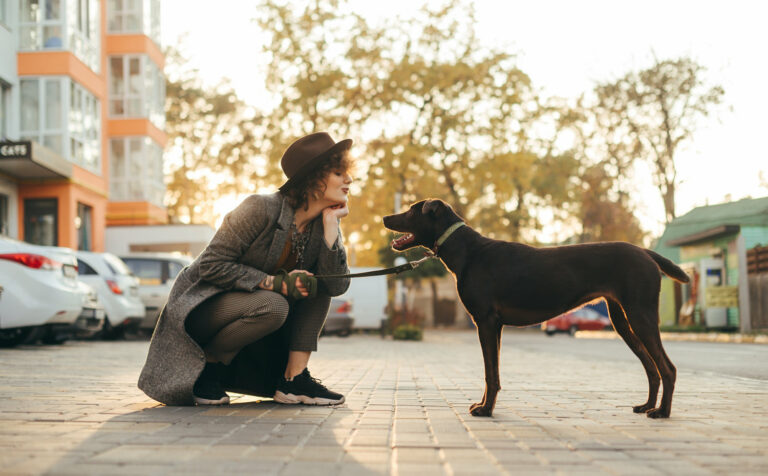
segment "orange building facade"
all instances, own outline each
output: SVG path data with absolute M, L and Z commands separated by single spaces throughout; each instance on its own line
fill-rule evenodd
M 0 234 L 37 244 L 64 246 L 75 249 L 105 251 L 105 227 L 112 225 L 149 225 L 167 223 L 167 214 L 163 205 L 163 152 L 167 139 L 164 129 L 165 80 L 163 74 L 164 58 L 159 45 L 160 6 L 157 0 L 0 0 L 0 182 Z

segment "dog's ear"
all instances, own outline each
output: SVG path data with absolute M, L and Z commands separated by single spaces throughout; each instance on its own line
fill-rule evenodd
M 425 201 L 422 207 L 422 214 L 426 215 L 430 213 L 436 213 L 439 209 L 442 204 L 441 200 L 434 199 L 430 199 Z

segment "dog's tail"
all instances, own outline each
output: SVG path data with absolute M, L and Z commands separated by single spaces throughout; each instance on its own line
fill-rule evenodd
M 690 281 L 690 277 L 678 266 L 670 260 L 651 250 L 645 249 L 644 251 L 654 260 L 664 274 L 676 281 L 682 283 L 687 283 Z

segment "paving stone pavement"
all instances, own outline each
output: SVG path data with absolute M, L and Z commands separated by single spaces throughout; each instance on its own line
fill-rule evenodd
M 270 401 L 235 394 L 229 407 L 164 407 L 146 397 L 135 385 L 147 348 L 147 342 L 72 342 L 62 345 L 0 350 L 0 473 L 70 475 L 95 474 L 220 474 L 339 475 L 584 474 L 641 475 L 670 474 L 768 474 L 768 387 L 761 381 L 679 371 L 672 418 L 662 422 L 631 413 L 631 405 L 644 401 L 647 386 L 641 365 L 607 361 L 575 365 L 568 355 L 522 351 L 506 344 L 502 352 L 502 389 L 493 419 L 470 417 L 467 407 L 482 396 L 482 357 L 474 332 L 430 331 L 423 342 L 395 342 L 370 335 L 322 339 L 309 368 L 331 388 L 347 394 L 347 404 L 334 408 L 278 405 Z

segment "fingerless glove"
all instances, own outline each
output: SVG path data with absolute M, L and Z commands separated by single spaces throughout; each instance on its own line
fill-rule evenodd
M 282 284 L 285 283 L 287 290 L 287 297 L 297 300 L 307 298 L 313 298 L 317 296 L 317 279 L 314 277 L 302 272 L 298 273 L 290 274 L 284 269 L 280 269 L 276 271 L 272 290 L 279 293 L 282 293 Z M 309 294 L 306 296 L 302 295 L 296 284 L 297 277 Z

